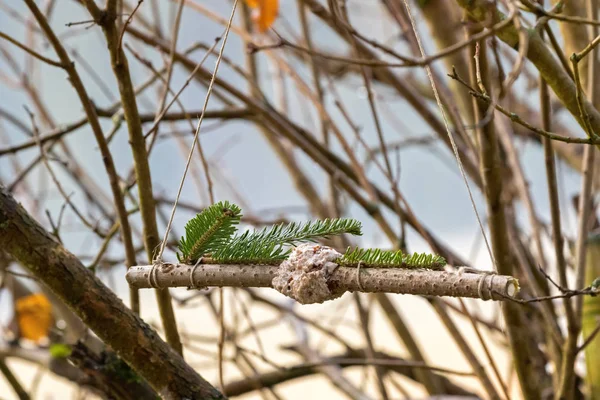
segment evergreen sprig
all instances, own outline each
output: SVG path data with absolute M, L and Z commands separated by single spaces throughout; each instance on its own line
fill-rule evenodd
M 392 268 L 396 267 L 405 268 L 423 268 L 441 270 L 446 265 L 446 261 L 442 256 L 423 253 L 406 254 L 400 250 L 392 251 L 388 250 L 356 248 L 354 249 L 348 248 L 344 255 L 336 263 L 345 266 L 357 266 L 360 262 L 364 267 L 383 268 Z
M 209 257 L 212 262 L 235 264 L 276 264 L 288 257 L 291 251 L 290 247 L 303 242 L 313 242 L 317 240 L 343 234 L 362 235 L 362 227 L 359 221 L 352 219 L 329 219 L 297 223 L 280 224 L 258 230 L 248 231 L 236 235 L 237 227 L 241 218 L 241 209 L 233 203 L 225 201 L 209 206 L 185 225 L 185 235 L 178 244 L 181 254 L 177 254 L 179 261 L 185 263 L 194 263 L 202 257 Z M 406 254 L 401 251 L 389 251 L 377 249 L 348 248 L 345 254 L 337 260 L 338 264 L 346 266 L 356 266 L 360 263 L 366 267 L 385 268 L 416 268 L 443 269 L 446 263 L 444 257 L 422 253 Z
M 288 224 L 280 224 L 257 231 L 248 231 L 243 234 L 234 237 L 227 246 L 212 254 L 212 259 L 218 262 L 229 263 L 255 263 L 268 264 L 278 262 L 286 258 L 290 251 L 289 246 L 304 242 L 311 242 L 321 238 L 325 238 L 346 233 L 356 235 L 362 235 L 361 223 L 353 219 L 324 219 L 326 220 L 310 221 L 303 224 L 293 222 Z
M 241 209 L 236 205 L 227 201 L 217 203 L 206 208 L 187 223 L 185 227 L 185 236 L 181 238 L 178 247 L 182 254 L 177 256 L 180 262 L 189 263 L 194 262 L 204 255 L 216 251 L 225 247 L 231 240 L 236 231 L 236 226 L 239 222 L 241 218 Z

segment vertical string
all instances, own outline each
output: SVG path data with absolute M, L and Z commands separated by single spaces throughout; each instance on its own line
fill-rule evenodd
M 448 121 L 443 107 L 439 95 L 429 64 L 425 64 L 425 69 L 433 91 L 439 109 L 440 109 L 445 127 L 447 133 L 451 144 L 454 155 L 464 182 L 467 189 L 471 204 L 476 216 L 477 221 L 485 242 L 486 247 L 493 264 L 495 272 L 498 269 L 482 222 L 479 213 L 475 204 L 473 196 L 456 144 L 452 133 L 449 127 Z M 426 57 L 423 48 L 420 37 L 417 32 L 416 24 L 409 5 L 408 0 L 404 0 L 404 2 L 419 49 L 422 57 Z
M 224 35 L 224 39 L 219 51 L 215 66 L 203 105 L 201 114 L 198 121 L 193 140 L 188 156 L 183 174 L 180 183 L 171 213 L 159 251 L 156 260 L 158 261 L 162 260 L 162 256 L 164 251 L 178 204 L 178 203 L 191 161 L 196 144 L 199 140 L 199 133 L 214 84 L 223 54 L 237 6 L 238 0 L 235 0 L 232 11 Z M 214 198 L 210 201 L 214 203 Z

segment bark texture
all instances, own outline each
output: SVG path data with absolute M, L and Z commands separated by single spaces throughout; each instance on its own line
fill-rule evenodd
M 168 345 L 161 339 L 155 331 L 124 305 L 120 299 L 85 267 L 79 260 L 59 243 L 17 203 L 10 193 L 0 185 L 0 248 L 9 253 L 67 304 L 73 311 L 90 328 L 165 399 L 224 399 L 223 395 L 200 376 Z
M 433 296 L 447 296 L 502 300 L 503 296 L 514 297 L 519 291 L 518 281 L 510 276 L 482 273 L 435 271 L 422 269 L 337 267 L 326 280 L 333 299 L 347 291 L 371 293 L 381 292 Z M 272 282 L 281 267 L 266 265 L 219 264 L 200 264 L 196 266 L 183 264 L 165 263 L 161 265 L 136 266 L 129 269 L 126 276 L 128 283 L 135 288 L 193 287 L 198 288 L 213 286 L 220 287 L 274 287 Z

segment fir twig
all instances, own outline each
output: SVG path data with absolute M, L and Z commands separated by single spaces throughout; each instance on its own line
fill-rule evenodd
M 179 249 L 183 255 L 178 255 L 178 260 L 188 263 L 193 263 L 205 254 L 223 249 L 231 240 L 231 238 L 236 231 L 236 226 L 239 222 L 241 217 L 241 209 L 234 204 L 225 201 L 217 203 L 209 207 L 188 222 L 185 227 L 185 236 L 181 238 L 179 245 Z
M 424 268 L 436 270 L 442 270 L 446 264 L 446 260 L 442 256 L 432 254 L 420 253 L 406 254 L 400 250 L 394 251 L 389 251 L 378 249 L 349 248 L 346 252 L 337 262 L 343 266 L 357 266 L 360 262 L 364 267 L 383 268 L 392 268 L 396 267 L 405 268 Z
M 280 224 L 257 231 L 248 231 L 235 237 L 224 247 L 212 254 L 212 259 L 217 262 L 226 263 L 269 264 L 277 263 L 286 258 L 290 251 L 289 246 L 304 242 L 311 242 L 316 240 L 346 233 L 356 235 L 362 235 L 361 223 L 353 219 L 324 219 L 326 220 L 310 221 L 303 224 L 298 223 Z

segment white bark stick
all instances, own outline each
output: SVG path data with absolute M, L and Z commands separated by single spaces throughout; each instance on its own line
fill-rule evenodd
M 448 296 L 500 300 L 504 298 L 496 293 L 512 298 L 519 292 L 518 280 L 510 276 L 482 273 L 437 271 L 417 269 L 389 268 L 365 268 L 337 267 L 328 278 L 329 289 L 337 297 L 345 291 L 380 292 L 432 296 Z M 277 275 L 279 267 L 268 265 L 208 264 L 190 265 L 174 263 L 165 263 L 153 265 L 135 266 L 130 268 L 125 276 L 128 282 L 133 288 L 152 288 L 185 287 L 195 288 L 210 287 L 272 287 L 272 280 Z

